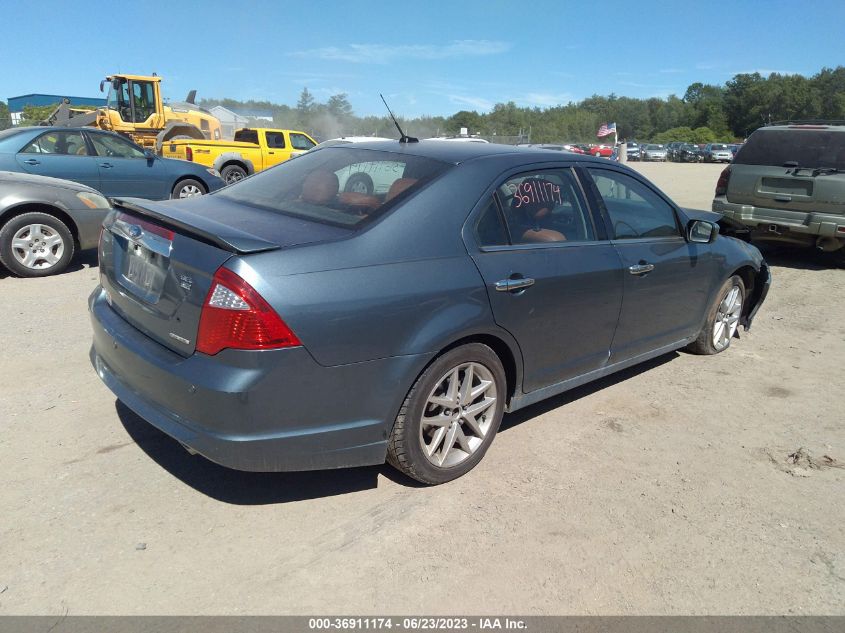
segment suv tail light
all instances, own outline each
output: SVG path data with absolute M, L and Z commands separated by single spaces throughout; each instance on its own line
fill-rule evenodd
M 715 195 L 725 195 L 727 191 L 728 186 L 731 172 L 731 167 L 727 166 L 721 173 L 717 182 L 715 191 Z
M 192 148 L 188 147 L 185 148 L 185 152 L 186 160 L 189 161 L 193 161 L 193 153 Z
M 300 341 L 268 303 L 242 278 L 230 270 L 221 267 L 216 272 L 202 308 L 195 350 L 212 356 L 227 348 L 258 350 L 289 347 L 301 345 Z

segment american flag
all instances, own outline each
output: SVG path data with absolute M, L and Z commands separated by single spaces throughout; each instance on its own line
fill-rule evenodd
M 603 123 L 599 129 L 597 133 L 597 137 L 604 137 L 616 133 L 616 126 L 615 122 L 609 124 Z

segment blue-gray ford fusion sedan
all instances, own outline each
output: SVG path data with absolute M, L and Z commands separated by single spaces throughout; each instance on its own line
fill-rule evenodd
M 415 479 L 432 484 L 446 482 L 473 469 L 489 448 L 505 413 L 678 348 L 711 355 L 727 349 L 740 326 L 748 327 L 769 289 L 769 271 L 756 247 L 718 233 L 717 214 L 682 209 L 636 172 L 603 159 L 499 145 L 427 142 L 384 142 L 330 147 L 309 153 L 211 195 L 178 202 L 119 201 L 106 220 L 100 246 L 101 284 L 89 298 L 95 339 L 90 357 L 101 379 L 128 407 L 191 450 L 230 468 L 258 471 L 301 470 L 390 463 Z M 364 176 L 373 184 L 370 194 L 352 186 Z

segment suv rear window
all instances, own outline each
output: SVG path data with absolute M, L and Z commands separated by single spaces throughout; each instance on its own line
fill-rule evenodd
M 772 130 L 760 129 L 753 133 L 737 154 L 734 160 L 735 164 L 778 166 L 783 166 L 788 162 L 795 162 L 799 167 L 822 168 L 835 168 L 845 172 L 845 131 L 819 130 Z
M 421 188 L 449 167 L 446 163 L 422 157 L 383 151 L 357 149 L 348 145 L 308 152 L 271 169 L 260 172 L 215 194 L 245 204 L 282 214 L 347 228 L 356 228 L 386 213 L 413 192 Z

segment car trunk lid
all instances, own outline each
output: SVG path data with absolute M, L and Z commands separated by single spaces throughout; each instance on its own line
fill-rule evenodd
M 186 357 L 194 353 L 202 308 L 211 286 L 215 272 L 231 258 L 334 239 L 349 234 L 346 230 L 237 205 L 237 213 L 223 200 L 216 204 L 210 199 L 202 204 L 189 200 L 174 204 L 132 199 L 115 200 L 115 211 L 106 219 L 100 253 L 101 282 L 110 305 L 122 318 L 157 342 Z M 230 220 L 223 222 L 228 213 Z

